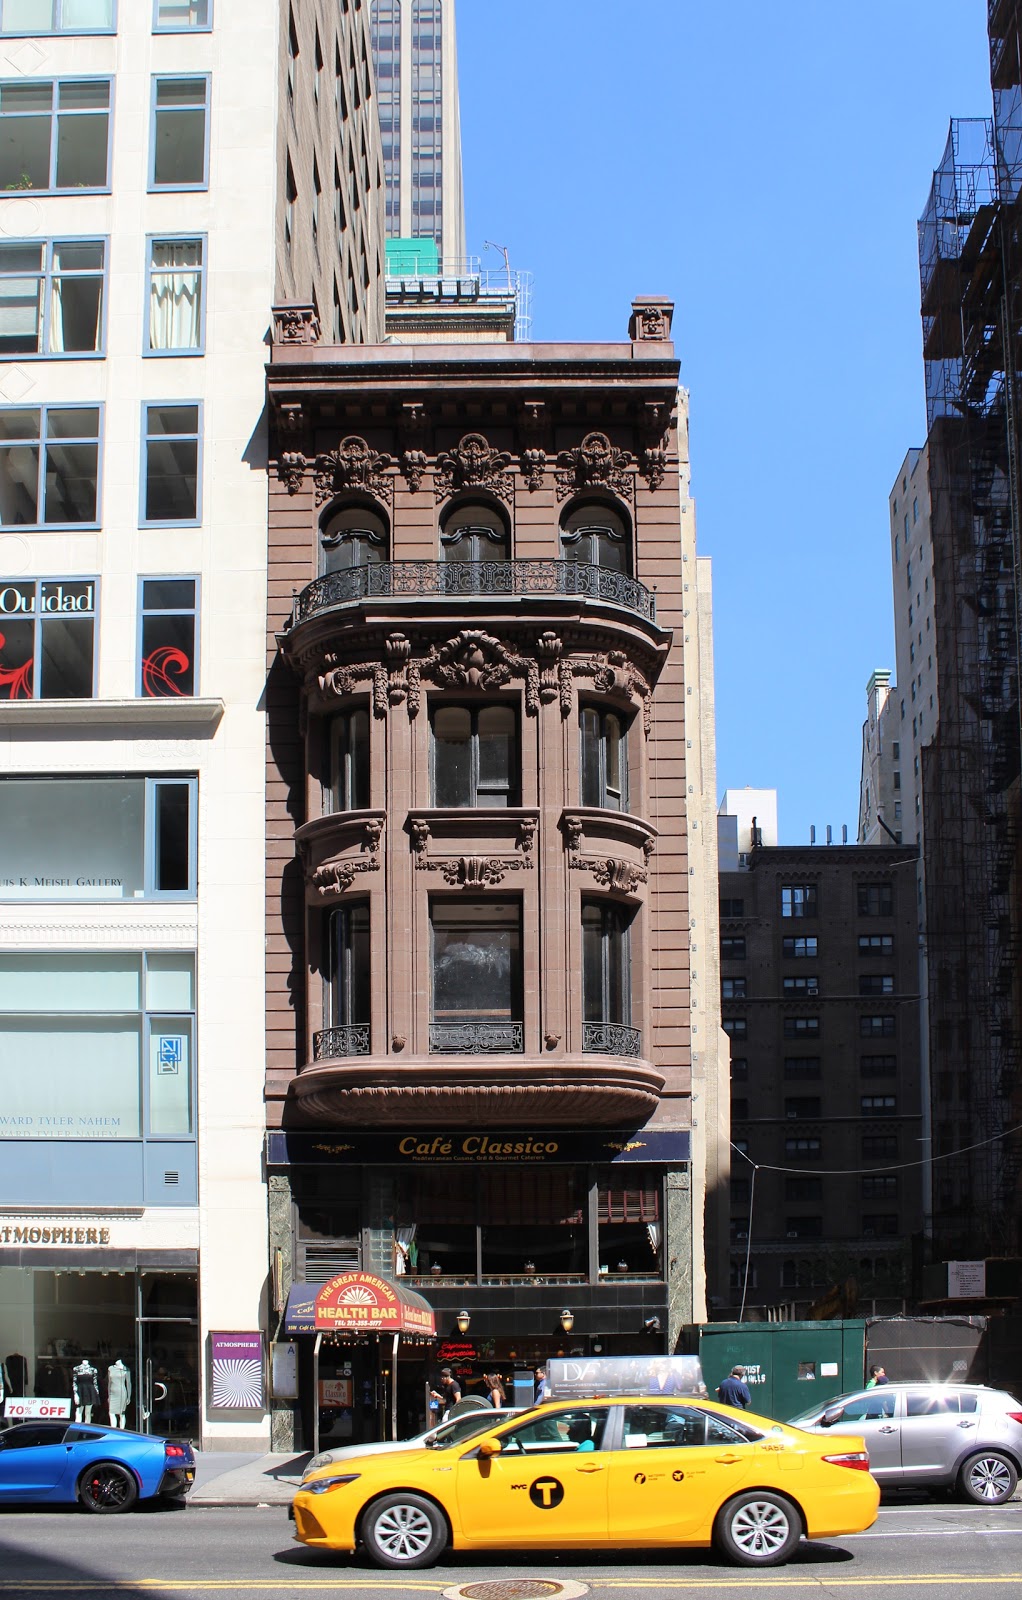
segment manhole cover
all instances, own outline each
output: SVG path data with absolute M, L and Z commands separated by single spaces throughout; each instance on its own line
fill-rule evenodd
M 546 1580 L 531 1578 L 484 1581 L 455 1586 L 444 1591 L 445 1600 L 580 1600 L 589 1593 L 588 1586 L 574 1580 Z
M 460 1593 L 464 1600 L 541 1600 L 545 1597 L 559 1597 L 564 1591 L 559 1582 L 528 1579 L 486 1581 L 461 1587 Z

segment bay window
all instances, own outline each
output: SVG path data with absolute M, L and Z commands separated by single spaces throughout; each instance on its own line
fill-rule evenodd
M 430 719 L 433 804 L 438 807 L 507 807 L 519 804 L 519 766 L 516 710 L 508 704 L 470 707 L 443 704 L 434 708 Z
M 429 1048 L 432 1052 L 477 1053 L 522 1052 L 523 1046 L 521 949 L 521 907 L 516 901 L 437 898 L 431 902 L 432 970 L 432 1017 Z
M 582 905 L 582 974 L 583 1050 L 620 1055 L 638 1055 L 639 1035 L 631 1026 L 629 938 L 631 914 L 614 902 L 589 900 Z
M 581 797 L 583 805 L 624 811 L 628 811 L 628 755 L 627 736 L 628 720 L 616 711 L 584 706 L 580 711 L 581 734 Z

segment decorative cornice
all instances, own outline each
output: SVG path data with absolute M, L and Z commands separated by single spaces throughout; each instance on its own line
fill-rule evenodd
M 513 479 L 506 470 L 511 461 L 510 455 L 491 448 L 486 438 L 480 433 L 470 433 L 463 436 L 454 451 L 440 453 L 437 457 L 434 478 L 434 493 L 437 503 L 462 489 L 484 489 L 510 504 L 513 498 Z
M 632 469 L 635 460 L 630 453 L 612 446 L 607 435 L 596 431 L 586 434 L 579 447 L 558 453 L 555 475 L 557 500 L 561 501 L 569 496 L 594 487 L 604 488 L 625 499 L 630 499 L 633 486 Z
M 336 451 L 321 454 L 316 457 L 314 477 L 317 507 L 337 493 L 347 490 L 360 490 L 390 506 L 392 498 L 392 479 L 384 473 L 394 462 L 388 454 L 374 452 L 361 436 L 348 436 L 341 441 Z

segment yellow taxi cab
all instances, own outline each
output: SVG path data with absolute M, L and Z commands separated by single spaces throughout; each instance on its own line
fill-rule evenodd
M 876 1520 L 880 1493 L 861 1437 L 813 1434 L 707 1400 L 654 1400 L 640 1397 L 547 1403 L 455 1446 L 350 1458 L 307 1477 L 293 1503 L 296 1540 L 310 1547 L 352 1552 L 361 1546 L 378 1566 L 409 1569 L 435 1564 L 445 1550 L 715 1547 L 733 1562 L 747 1566 L 773 1565 L 789 1558 L 803 1536 L 816 1539 L 863 1531 Z

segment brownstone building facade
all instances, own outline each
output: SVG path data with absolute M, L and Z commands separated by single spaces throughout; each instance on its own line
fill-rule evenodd
M 274 344 L 268 377 L 275 469 L 270 498 L 267 887 L 267 1106 L 271 1244 L 281 1332 L 299 1343 L 299 1397 L 274 1418 L 277 1442 L 311 1442 L 315 1391 L 320 1439 L 378 1433 L 380 1407 L 417 1421 L 431 1362 L 449 1357 L 470 1389 L 489 1370 L 531 1400 L 531 1367 L 556 1353 L 669 1349 L 701 1294 L 703 1152 L 693 1196 L 689 829 L 694 816 L 685 754 L 697 736 L 684 641 L 693 637 L 680 510 L 688 455 L 667 301 L 636 301 L 628 341 L 618 345 L 388 345 L 335 348 L 313 341 Z M 344 1268 L 403 1278 L 434 1306 L 441 1345 L 392 1358 L 369 1339 L 312 1351 L 287 1307 Z
M 913 1242 L 921 1243 L 923 1167 L 927 1152 L 920 1067 L 919 953 L 915 914 L 917 857 L 915 848 L 853 846 L 753 847 L 742 869 L 720 872 L 722 1018 L 731 1042 L 732 1175 L 731 1180 L 731 1310 L 796 1302 L 803 1313 L 810 1303 L 832 1301 L 830 1315 L 870 1308 L 897 1310 L 912 1293 Z

